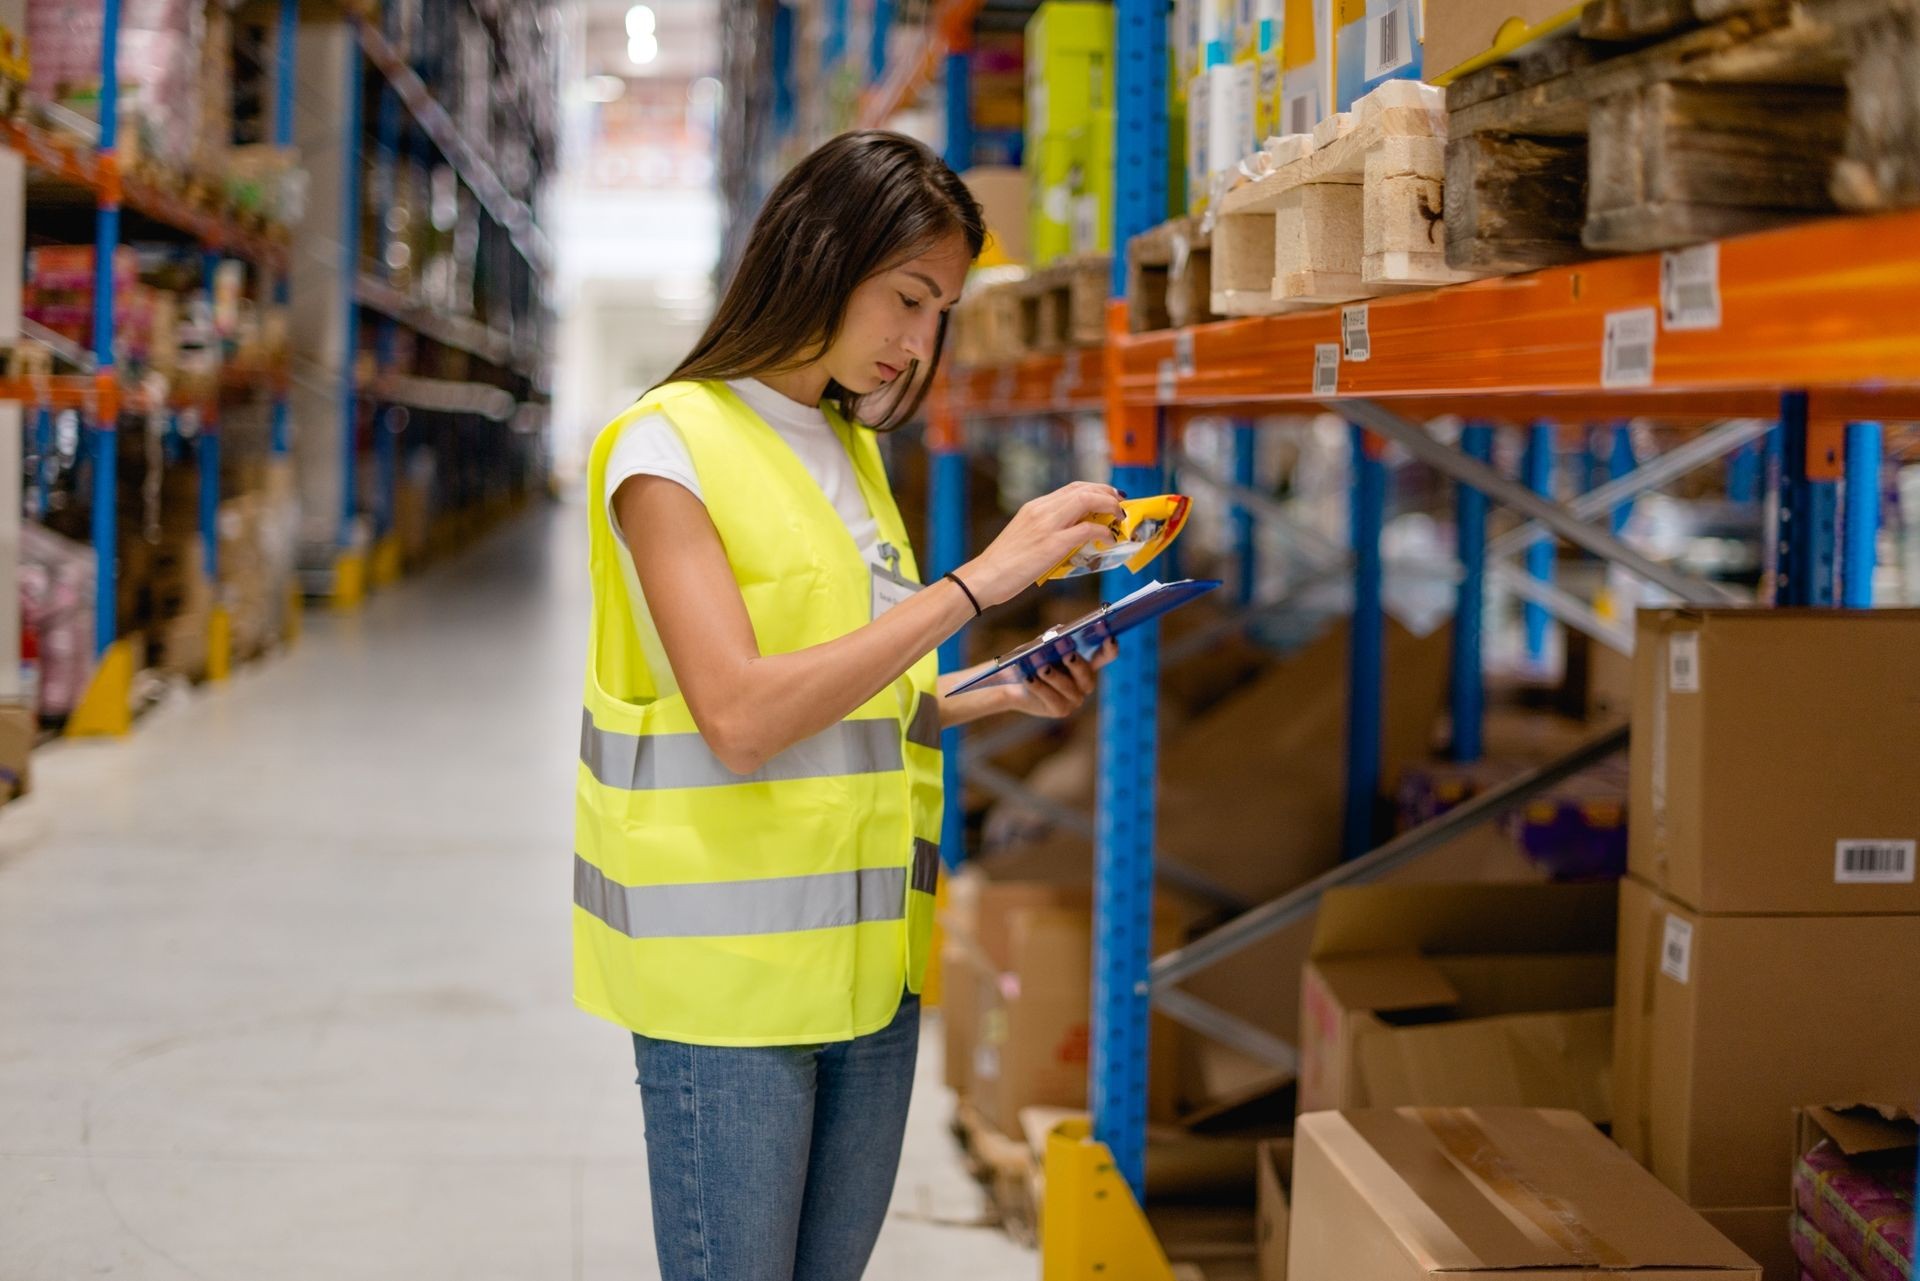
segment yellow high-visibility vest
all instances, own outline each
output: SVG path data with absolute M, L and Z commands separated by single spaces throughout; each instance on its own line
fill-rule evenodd
M 872 620 L 873 575 L 841 518 L 787 443 L 723 383 L 677 383 L 659 387 L 602 430 L 591 452 L 588 471 L 592 613 L 576 808 L 573 917 L 576 1001 L 582 1008 L 649 1037 L 709 1045 L 786 1045 L 846 1040 L 884 1028 L 895 1016 L 903 989 L 919 992 L 926 962 L 938 872 L 942 799 L 936 657 L 929 655 L 839 723 L 781 752 L 751 775 L 736 775 L 707 747 L 680 693 L 661 697 L 638 640 L 603 488 L 608 455 L 626 422 L 649 413 L 665 414 L 683 437 L 764 655 L 791 652 L 843 636 Z M 872 434 L 828 409 L 828 419 L 846 447 L 882 539 L 901 551 L 900 571 L 917 582 L 919 573 Z

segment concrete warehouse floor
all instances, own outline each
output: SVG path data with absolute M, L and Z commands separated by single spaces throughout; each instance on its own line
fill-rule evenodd
M 0 811 L 0 1278 L 63 1281 L 89 1276 L 215 1281 L 653 1278 L 641 1114 L 627 1035 L 575 1010 L 569 998 L 570 829 L 587 595 L 582 511 L 568 506 L 536 514 L 346 619 L 313 612 L 299 648 L 157 709 L 125 742 L 57 744 L 35 757 L 35 794 Z M 1035 1276 L 1036 1258 L 977 1221 L 982 1204 L 947 1135 L 937 1023 L 930 1020 L 902 1178 L 870 1275 L 930 1281 Z

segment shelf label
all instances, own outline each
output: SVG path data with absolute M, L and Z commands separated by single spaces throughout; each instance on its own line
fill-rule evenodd
M 1653 382 L 1655 341 L 1658 317 L 1654 308 L 1648 307 L 1606 314 L 1605 321 L 1601 383 L 1606 388 L 1651 386 Z
M 1339 343 L 1322 343 L 1315 346 L 1312 386 L 1313 395 L 1322 396 L 1332 396 L 1338 393 L 1338 373 L 1341 351 Z
M 1699 632 L 1679 632 L 1670 637 L 1668 687 L 1671 693 L 1699 693 L 1701 688 L 1700 637 Z
M 1834 879 L 1836 884 L 1912 884 L 1915 880 L 1916 840 L 1853 840 L 1837 841 Z
M 1177 388 L 1177 377 L 1175 361 L 1171 359 L 1162 359 L 1157 365 L 1156 399 L 1163 404 L 1171 403 L 1175 399 Z
M 1663 327 L 1669 331 L 1719 329 L 1722 320 L 1719 281 L 1719 244 L 1709 243 L 1666 253 L 1661 256 L 1661 298 Z
M 1376 80 L 1412 63 L 1414 48 L 1407 4 L 1400 4 L 1389 8 L 1378 16 L 1367 19 L 1364 46 L 1364 80 Z
M 1284 112 L 1286 133 L 1291 134 L 1310 134 L 1319 120 L 1318 90 L 1310 89 L 1287 98 Z
M 1661 972 L 1681 984 L 1690 982 L 1690 965 L 1693 928 L 1691 923 L 1673 914 L 1666 917 L 1661 955 Z
M 1342 342 L 1344 359 L 1355 362 L 1366 362 L 1370 356 L 1370 341 L 1368 307 L 1362 304 L 1342 308 Z
M 1197 371 L 1192 331 L 1183 329 L 1175 333 L 1174 348 L 1175 371 L 1178 377 L 1192 377 Z

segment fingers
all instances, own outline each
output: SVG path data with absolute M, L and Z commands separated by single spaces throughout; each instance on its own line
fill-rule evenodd
M 1075 654 L 1067 660 L 1064 669 L 1072 680 L 1082 700 L 1094 691 L 1097 683 L 1094 670 L 1086 660 Z
M 1097 672 L 1111 663 L 1117 656 L 1119 651 L 1117 641 L 1109 638 L 1094 654 L 1089 660 L 1089 665 L 1093 671 Z

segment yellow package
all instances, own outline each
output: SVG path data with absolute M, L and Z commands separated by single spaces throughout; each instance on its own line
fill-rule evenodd
M 1191 501 L 1184 495 L 1171 494 L 1122 501 L 1124 515 L 1109 523 L 1110 538 L 1095 537 L 1082 545 L 1040 579 L 1039 583 L 1101 572 L 1122 566 L 1137 572 L 1150 563 L 1171 544 L 1185 523 Z

